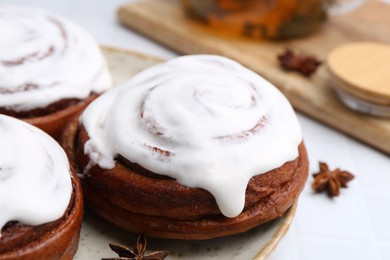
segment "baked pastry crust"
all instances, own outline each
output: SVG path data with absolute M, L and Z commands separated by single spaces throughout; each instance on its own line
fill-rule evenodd
M 19 259 L 23 260 L 40 259 L 72 259 L 78 248 L 83 212 L 83 196 L 80 182 L 73 168 L 71 168 L 71 177 L 73 190 L 71 200 L 67 209 L 62 218 L 56 221 L 37 226 L 32 226 L 15 223 L 9 223 L 3 228 L 0 239 L 0 260 L 4 260 Z
M 60 138 L 61 133 L 69 119 L 76 114 L 84 110 L 92 101 L 98 97 L 98 94 L 92 94 L 86 100 L 81 100 L 74 104 L 72 104 L 65 108 L 46 115 L 28 118 L 19 118 L 26 122 L 31 124 L 41 129 L 56 139 Z
M 86 201 L 91 208 L 108 221 L 120 227 L 135 233 L 143 233 L 149 236 L 178 239 L 190 239 L 199 240 L 231 235 L 247 231 L 261 224 L 281 216 L 296 200 L 304 186 L 308 172 L 308 159 L 303 141 L 299 146 L 299 155 L 297 159 L 286 163 L 280 167 L 266 173 L 255 176 L 250 180 L 246 193 L 246 201 L 244 211 L 238 216 L 234 218 L 227 218 L 221 214 L 213 196 L 207 190 L 183 187 L 173 179 L 153 173 L 120 157 L 116 161 L 115 167 L 110 170 L 102 169 L 98 166 L 94 165 L 82 180 Z M 61 143 L 73 167 L 79 172 L 83 172 L 90 159 L 84 154 L 84 144 L 89 138 L 84 128 L 79 126 L 78 117 L 74 117 L 69 123 L 62 136 Z
M 0 113 L 3 114 L 18 118 L 37 127 L 41 129 L 53 137 L 53 138 L 58 139 L 61 133 L 67 122 L 71 117 L 85 109 L 86 106 L 99 96 L 97 94 L 91 94 L 87 99 L 83 100 L 62 100 L 55 103 L 45 108 L 36 109 L 29 111 L 24 111 L 20 113 L 5 109 L 0 106 Z

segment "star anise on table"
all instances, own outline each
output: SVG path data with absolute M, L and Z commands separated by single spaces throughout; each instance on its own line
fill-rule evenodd
M 340 188 L 346 188 L 348 182 L 354 179 L 354 175 L 346 171 L 341 170 L 337 167 L 335 170 L 331 171 L 326 163 L 322 162 L 319 162 L 320 171 L 312 175 L 315 179 L 312 185 L 312 189 L 317 192 L 321 192 L 326 190 L 330 197 L 339 196 L 340 192 Z
M 149 253 L 145 253 L 146 248 L 147 244 L 147 240 L 143 234 L 142 234 L 137 238 L 137 243 L 133 250 L 132 250 L 127 247 L 121 245 L 115 244 L 109 244 L 110 248 L 119 255 L 119 257 L 109 258 L 102 258 L 102 260 L 161 260 L 166 258 L 166 256 L 170 253 L 167 251 L 158 251 Z
M 291 49 L 287 48 L 284 53 L 279 55 L 278 58 L 280 64 L 283 69 L 291 71 L 296 71 L 302 74 L 307 77 L 311 76 L 316 70 L 319 65 L 321 65 L 322 62 L 317 59 L 316 57 L 297 52 L 295 52 Z

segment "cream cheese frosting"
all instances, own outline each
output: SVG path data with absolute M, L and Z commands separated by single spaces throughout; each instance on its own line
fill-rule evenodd
M 8 5 L 0 5 L 0 31 L 2 35 L 0 39 L 0 106 L 15 111 L 21 111 L 44 107 L 59 100 L 69 98 L 85 99 L 93 92 L 100 93 L 111 87 L 111 78 L 105 60 L 99 47 L 89 33 L 77 25 L 57 15 L 44 10 L 34 8 Z
M 144 70 L 127 82 L 107 92 L 97 99 L 85 110 L 80 119 L 90 138 L 85 144 L 85 153 L 90 157 L 90 164 L 96 164 L 105 170 L 115 167 L 115 158 L 119 155 L 155 173 L 172 177 L 185 186 L 192 188 L 202 188 L 210 192 L 215 198 L 221 212 L 228 217 L 234 217 L 240 214 L 244 208 L 246 188 L 251 177 L 279 167 L 288 161 L 296 159 L 298 155 L 298 147 L 302 140 L 300 127 L 295 114 L 289 102 L 271 83 L 234 61 L 223 57 L 210 55 L 195 55 L 180 57 Z
M 21 121 L 4 115 L 0 115 L 0 231 L 8 221 L 18 221 L 25 224 L 32 225 L 39 225 L 60 219 L 65 212 L 69 204 L 72 192 L 72 186 L 70 174 L 70 168 L 67 157 L 61 147 L 49 136 L 39 129 Z

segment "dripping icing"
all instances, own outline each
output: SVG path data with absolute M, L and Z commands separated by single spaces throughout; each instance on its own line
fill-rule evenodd
M 298 146 L 302 139 L 299 123 L 291 106 L 284 96 L 269 82 L 234 61 L 222 57 L 209 55 L 194 55 L 181 57 L 152 67 L 143 71 L 127 82 L 104 94 L 90 105 L 82 115 L 80 119 L 90 138 L 85 145 L 85 153 L 89 155 L 91 161 L 108 170 L 115 166 L 115 157 L 119 154 L 130 161 L 158 174 L 170 176 L 186 187 L 207 189 L 214 197 L 221 211 L 226 217 L 234 217 L 240 214 L 244 208 L 246 187 L 251 177 L 279 167 L 288 161 L 296 159 L 298 155 Z

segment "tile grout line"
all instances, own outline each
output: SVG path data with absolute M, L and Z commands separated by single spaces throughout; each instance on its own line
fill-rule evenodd
M 358 204 L 361 209 L 363 219 L 366 224 L 368 236 L 369 236 L 368 241 L 370 245 L 370 246 L 374 252 L 375 256 L 376 257 L 372 259 L 378 259 L 385 260 L 382 258 L 382 254 L 378 245 L 376 242 L 376 236 L 375 232 L 374 227 L 372 224 L 372 219 L 369 213 L 369 211 L 365 197 L 365 190 L 362 186 L 359 180 L 354 180 L 358 183 L 355 184 L 358 186 L 356 194 L 358 202 Z M 354 162 L 353 151 L 351 151 L 351 146 L 348 146 L 347 149 L 348 150 L 351 157 L 352 167 L 353 165 L 353 170 L 356 171 L 357 167 L 356 163 Z

